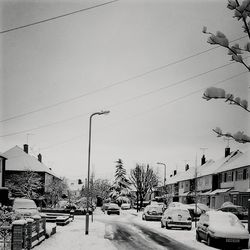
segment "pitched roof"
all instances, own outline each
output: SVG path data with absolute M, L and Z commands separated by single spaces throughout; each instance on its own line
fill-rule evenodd
M 7 158 L 6 165 L 6 171 L 23 171 L 28 170 L 36 172 L 45 172 L 59 178 L 57 175 L 44 164 L 40 162 L 37 158 L 24 152 L 20 147 L 16 146 L 15 146 L 4 153 L 3 156 Z
M 221 166 L 217 171 L 217 173 L 218 173 L 222 172 L 239 168 L 243 167 L 248 166 L 250 165 L 250 151 L 247 151 L 243 153 L 240 151 L 238 151 L 237 154 L 233 155 L 232 158 L 227 161 L 223 164 Z
M 221 157 L 221 158 L 215 161 L 211 159 L 206 162 L 205 164 L 197 166 L 197 177 L 200 177 L 209 175 L 225 171 L 232 169 L 250 165 L 250 154 L 248 153 L 243 154 L 241 151 L 237 150 L 232 152 L 229 156 L 225 157 Z M 172 177 L 167 179 L 166 182 L 168 184 L 173 184 L 181 181 L 193 179 L 195 178 L 195 174 L 196 168 L 194 167 L 190 167 L 187 171 L 178 173 L 178 174 Z

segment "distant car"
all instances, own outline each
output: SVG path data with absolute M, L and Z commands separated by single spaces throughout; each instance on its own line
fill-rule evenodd
M 121 215 L 120 214 L 120 209 L 118 205 L 114 203 L 110 203 L 107 209 L 107 213 L 108 215 L 113 214 Z
M 24 198 L 15 198 L 13 202 L 13 209 L 14 213 L 15 213 L 23 218 L 31 217 L 35 215 L 40 215 L 38 208 L 36 204 L 33 200 Z
M 172 208 L 166 209 L 162 217 L 161 221 L 161 225 L 162 229 L 164 226 L 166 229 L 175 228 L 180 228 L 184 229 L 191 230 L 192 226 L 192 221 L 190 213 L 188 209 L 180 208 L 176 207 L 178 208 Z
M 162 217 L 163 213 L 163 209 L 162 206 L 156 205 L 150 205 L 146 206 L 143 212 L 142 216 L 142 220 L 147 220 L 145 221 L 149 220 L 160 221 Z
M 130 209 L 131 208 L 131 204 L 129 203 L 122 203 L 121 205 L 121 209 L 124 210 Z
M 197 241 L 205 240 L 209 246 L 222 246 L 227 249 L 232 249 L 243 248 L 248 249 L 249 235 L 247 230 L 238 218 L 237 216 L 232 213 L 228 212 L 218 211 L 208 211 L 200 216 L 199 223 L 198 221 L 196 232 L 196 237 Z
M 230 212 L 234 214 L 241 220 L 247 220 L 248 218 L 248 211 L 241 206 L 233 205 L 229 205 L 222 207 L 217 210 L 225 212 Z

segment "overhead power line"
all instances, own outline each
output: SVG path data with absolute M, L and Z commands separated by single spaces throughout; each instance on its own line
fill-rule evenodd
M 205 87 L 204 87 L 197 90 L 191 92 L 187 94 L 181 96 L 169 101 L 153 107 L 152 108 L 145 111 L 129 117 L 122 120 L 120 120 L 108 125 L 108 126 L 113 125 L 119 123 L 119 124 L 123 121 L 127 121 L 127 120 L 137 118 L 153 111 L 164 107 L 179 101 L 193 95 L 198 93 L 202 91 L 204 91 Z M 62 141 L 58 143 L 53 144 L 46 147 L 41 148 L 42 151 L 45 151 L 58 146 L 63 145 L 67 143 L 80 138 L 87 135 L 87 131 L 84 131 L 86 132 L 76 136 L 75 136 L 66 140 Z M 231 80 L 240 76 L 244 74 L 249 73 L 249 71 L 245 71 L 238 74 L 234 75 L 230 77 L 219 81 L 209 86 L 215 86 L 227 81 Z
M 119 85 L 121 85 L 130 81 L 138 79 L 152 73 L 162 70 L 166 68 L 177 64 L 188 60 L 195 57 L 206 53 L 210 51 L 220 47 L 221 46 L 216 46 L 211 48 L 194 54 L 186 57 L 158 67 L 152 69 L 125 79 L 116 82 L 98 89 L 84 93 L 74 97 L 66 99 L 62 101 L 46 106 L 27 112 L 9 117 L 4 119 L 0 120 L 0 122 L 6 122 L 15 119 L 23 117 L 39 112 L 52 108 L 59 106 L 63 104 L 69 103 L 87 96 L 95 94 L 99 92 L 101 92 Z M 246 36 L 245 36 L 229 41 L 232 42 L 240 40 L 244 38 L 246 38 Z
M 107 2 L 101 4 L 85 8 L 81 9 L 75 11 L 60 15 L 46 19 L 45 19 L 35 22 L 20 26 L 4 30 L 0 31 L 0 34 L 2 34 L 6 33 L 20 29 L 26 28 L 32 26 L 47 22 L 57 19 L 76 14 L 82 12 L 92 9 L 100 7 L 106 5 L 111 4 L 111 3 L 119 1 L 120 0 L 115 0 Z
M 176 86 L 183 83 L 194 79 L 199 77 L 217 70 L 222 68 L 226 67 L 235 63 L 235 61 L 228 63 L 221 66 L 216 67 L 212 69 L 195 75 L 185 79 L 178 81 L 166 86 L 149 91 L 145 93 L 129 99 L 125 101 L 119 103 L 119 105 L 120 105 L 127 102 L 133 101 L 140 98 L 150 95 L 169 88 Z M 47 127 L 55 125 L 61 123 L 65 122 L 81 117 L 88 114 L 89 113 L 85 113 L 85 114 L 80 115 L 59 121 L 43 125 L 35 127 L 36 128 L 27 129 L 11 133 L 6 134 L 4 135 L 0 135 L 0 138 L 10 136 L 12 136 L 25 133 Z M 107 108 L 112 108 L 114 105 L 109 107 Z

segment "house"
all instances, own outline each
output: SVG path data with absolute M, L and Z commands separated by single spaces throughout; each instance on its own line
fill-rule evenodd
M 0 204 L 7 205 L 8 203 L 8 190 L 5 186 L 5 173 L 6 159 L 7 161 L 6 157 L 4 157 L 1 153 L 0 155 Z
M 231 153 L 231 157 L 223 164 L 218 168 L 217 172 L 219 181 L 220 189 L 227 190 L 226 196 L 219 196 L 220 198 L 219 202 L 222 203 L 229 200 L 230 201 L 237 205 L 241 205 L 242 206 L 247 207 L 248 199 L 250 199 L 250 175 L 249 177 L 250 169 L 250 151 L 242 152 L 238 150 Z
M 28 144 L 24 144 L 24 145 L 23 149 L 18 146 L 16 146 L 10 149 L 3 154 L 4 157 L 8 158 L 8 160 L 5 167 L 5 175 L 4 177 L 6 181 L 11 178 L 14 174 L 18 174 L 27 171 L 31 171 L 35 173 L 38 173 L 41 178 L 42 186 L 41 192 L 41 196 L 46 194 L 47 190 L 47 186 L 55 179 L 60 179 L 55 173 L 42 162 L 42 156 L 40 153 L 37 157 L 37 158 L 29 154 L 28 150 L 29 150 Z
M 0 156 L 0 188 L 5 186 L 5 176 L 4 172 L 5 174 L 6 157 L 4 157 L 1 153 Z

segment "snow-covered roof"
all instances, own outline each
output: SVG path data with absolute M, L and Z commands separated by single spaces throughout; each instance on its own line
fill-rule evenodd
M 206 164 L 199 166 L 197 172 L 197 177 L 200 177 L 217 173 L 221 172 L 220 170 L 222 166 L 225 166 L 230 163 L 235 161 L 242 153 L 241 151 L 237 150 L 235 151 L 234 151 L 229 155 L 226 157 L 222 157 L 219 159 L 215 161 L 211 160 L 207 161 Z
M 197 177 L 201 177 L 221 172 L 231 169 L 237 168 L 250 165 L 250 154 L 248 153 L 243 154 L 240 150 L 236 150 L 226 157 L 222 157 L 219 159 L 215 161 L 211 159 L 206 162 L 205 164 L 197 166 Z M 166 180 L 166 184 L 173 184 L 182 181 L 189 180 L 195 178 L 196 173 L 196 167 L 190 167 L 187 171 L 178 173 L 177 175 L 171 177 Z
M 222 172 L 239 168 L 243 167 L 248 166 L 250 165 L 250 151 L 246 151 L 245 153 L 239 152 L 241 151 L 235 151 L 238 152 L 234 155 L 227 161 L 223 164 L 221 166 L 217 171 L 217 173 L 218 173 Z
M 20 147 L 16 146 L 15 146 L 4 153 L 3 156 L 7 158 L 6 165 L 6 171 L 23 171 L 28 170 L 36 172 L 45 172 L 59 178 L 53 171 L 49 169 L 46 165 L 41 162 L 35 157 L 24 152 Z

